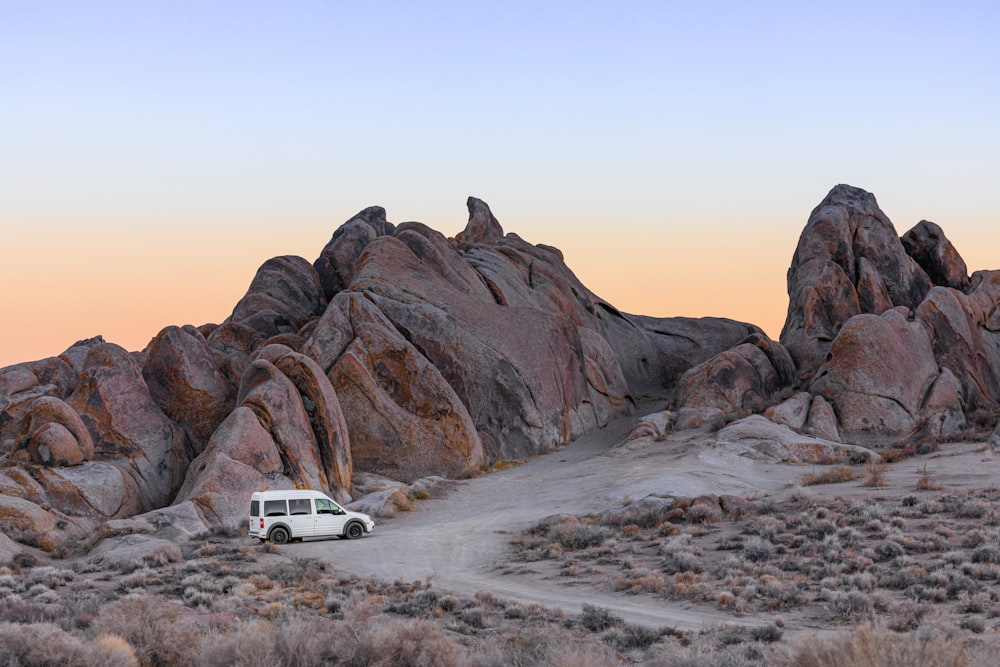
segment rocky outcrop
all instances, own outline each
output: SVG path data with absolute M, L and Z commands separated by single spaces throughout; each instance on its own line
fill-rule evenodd
M 795 368 L 790 356 L 783 346 L 761 334 L 753 334 L 739 344 L 690 369 L 681 377 L 677 392 L 677 405 L 686 408 L 717 408 L 728 419 L 740 418 L 763 411 L 766 407 L 776 402 L 782 391 L 788 388 L 795 379 Z
M 760 415 L 752 415 L 727 425 L 716 434 L 716 447 L 749 458 L 770 463 L 789 462 L 824 464 L 855 464 L 880 460 L 879 456 L 867 448 L 800 434 L 783 425 L 772 422 Z
M 352 281 L 360 256 L 369 243 L 379 236 L 392 235 L 396 226 L 386 221 L 386 210 L 378 205 L 363 210 L 338 228 L 313 265 L 321 283 L 325 298 L 329 300 L 337 293 L 347 288 Z
M 964 262 L 936 224 L 921 222 L 900 239 L 870 193 L 838 185 L 814 211 L 803 232 L 788 274 L 789 314 L 779 343 L 753 325 L 719 318 L 654 318 L 624 314 L 583 286 L 554 247 L 532 244 L 506 231 L 484 201 L 469 197 L 467 225 L 452 239 L 416 221 L 393 225 L 379 206 L 365 209 L 338 228 L 313 264 L 299 257 L 277 257 L 263 264 L 229 318 L 217 325 L 166 327 L 143 352 L 130 353 L 99 338 L 82 341 L 58 356 L 0 370 L 0 528 L 21 540 L 55 549 L 104 521 L 141 521 L 161 538 L 175 523 L 179 534 L 242 522 L 250 492 L 260 488 L 314 487 L 347 502 L 355 473 L 377 473 L 397 480 L 363 502 L 385 508 L 404 501 L 419 480 L 475 474 L 494 461 L 521 458 L 549 450 L 628 412 L 640 398 L 658 398 L 667 410 L 634 432 L 640 440 L 657 439 L 670 428 L 714 431 L 733 420 L 720 441 L 764 457 L 859 457 L 855 450 L 833 448 L 838 440 L 875 444 L 912 439 L 936 440 L 992 433 L 1000 405 L 1000 272 L 967 273 Z
M 856 187 L 837 185 L 812 213 L 796 248 L 788 274 L 789 308 L 780 341 L 789 351 L 804 379 L 810 379 L 825 359 L 831 343 L 845 323 L 852 317 L 862 314 L 880 315 L 892 307 L 917 308 L 932 285 L 927 273 L 909 256 L 889 220 L 879 208 L 873 195 Z
M 220 369 L 213 354 L 201 332 L 190 326 L 182 328 L 172 326 L 164 329 L 150 343 L 142 373 L 152 398 L 167 416 L 183 429 L 188 439 L 192 456 L 201 452 L 212 434 L 234 407 L 236 389 Z
M 960 291 L 968 288 L 970 282 L 965 262 L 939 226 L 933 222 L 922 220 L 900 238 L 906 252 L 926 273 L 934 285 L 949 287 Z
M 94 445 L 92 439 L 79 414 L 62 400 L 49 396 L 43 396 L 32 402 L 27 414 L 23 420 L 18 445 L 23 444 L 24 449 L 14 451 L 14 458 L 24 460 L 19 454 L 23 453 L 28 460 L 41 465 L 60 466 L 73 466 L 92 459 L 94 455 Z

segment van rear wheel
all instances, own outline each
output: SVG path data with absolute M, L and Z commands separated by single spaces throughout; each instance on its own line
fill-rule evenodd
M 361 537 L 364 533 L 364 529 L 362 525 L 356 522 L 352 522 L 346 527 L 345 534 L 348 539 L 356 539 Z
M 285 545 L 289 540 L 289 532 L 284 528 L 279 526 L 272 530 L 269 537 L 272 542 L 277 545 Z

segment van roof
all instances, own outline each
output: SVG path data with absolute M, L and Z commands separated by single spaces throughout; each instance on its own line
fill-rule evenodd
M 308 489 L 306 490 L 267 490 L 254 492 L 251 497 L 264 498 L 277 498 L 300 497 L 327 497 L 322 491 Z

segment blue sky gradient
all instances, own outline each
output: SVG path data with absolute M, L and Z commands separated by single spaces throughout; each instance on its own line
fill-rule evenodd
M 989 2 L 631 2 L 472 3 L 466 2 L 0 2 L 0 141 L 0 224 L 5 244 L 0 279 L 13 293 L 0 313 L 0 364 L 59 353 L 76 339 L 97 334 L 138 350 L 164 325 L 223 320 L 267 257 L 291 253 L 314 259 L 337 225 L 365 206 L 383 204 L 394 222 L 417 219 L 451 236 L 465 225 L 464 201 L 470 193 L 489 202 L 507 231 L 560 248 L 586 285 L 624 310 L 654 315 L 720 315 L 755 322 L 777 337 L 787 302 L 783 277 L 807 215 L 832 186 L 843 181 L 873 191 L 901 234 L 923 217 L 940 223 L 973 269 L 1000 268 L 1000 188 L 996 187 L 1000 149 L 1000 5 Z

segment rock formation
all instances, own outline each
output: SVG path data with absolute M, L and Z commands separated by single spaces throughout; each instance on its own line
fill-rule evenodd
M 837 185 L 813 212 L 800 239 L 788 273 L 789 309 L 780 342 L 770 340 L 754 325 L 715 318 L 654 318 L 624 314 L 588 290 L 565 264 L 559 250 L 506 233 L 485 202 L 470 197 L 468 224 L 452 240 L 420 222 L 390 223 L 381 207 L 366 208 L 337 229 L 314 263 L 294 256 L 265 261 L 230 316 L 219 325 L 167 327 L 141 352 L 130 353 L 98 337 L 78 343 L 58 356 L 0 369 L 0 530 L 18 542 L 49 550 L 63 549 L 103 524 L 107 534 L 156 533 L 154 540 L 244 521 L 246 500 L 254 489 L 313 487 L 346 502 L 371 485 L 351 481 L 389 478 L 363 504 L 385 507 L 405 489 L 426 481 L 474 474 L 494 463 L 539 454 L 603 425 L 645 398 L 661 399 L 669 410 L 638 424 L 633 434 L 656 444 L 670 429 L 716 431 L 719 443 L 747 455 L 775 459 L 863 460 L 871 453 L 857 445 L 922 445 L 960 437 L 990 437 L 1000 416 L 1000 270 L 968 274 L 964 263 L 939 226 L 924 220 L 900 238 L 869 192 Z
M 762 332 L 755 326 L 723 319 L 651 318 L 623 314 L 581 285 L 556 248 L 531 244 L 505 231 L 484 201 L 470 197 L 468 225 L 452 240 L 421 223 L 392 224 L 381 207 L 366 208 L 337 229 L 314 263 L 292 256 L 265 261 L 230 316 L 219 325 L 165 327 L 142 352 L 129 353 L 98 338 L 80 342 L 57 357 L 0 369 L 0 527 L 23 542 L 56 549 L 102 522 L 126 521 L 145 532 L 183 525 L 185 535 L 209 525 L 234 525 L 242 520 L 248 495 L 254 488 L 315 487 L 345 502 L 352 498 L 351 477 L 359 471 L 387 475 L 403 484 L 440 475 L 453 478 L 473 474 L 492 463 L 544 452 L 629 411 L 639 397 L 668 395 L 686 370 Z M 761 350 L 778 346 L 752 338 Z

